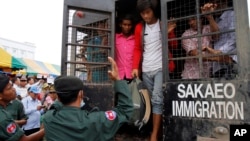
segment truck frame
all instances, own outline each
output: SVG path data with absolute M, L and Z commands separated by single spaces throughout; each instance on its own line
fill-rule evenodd
M 164 105 L 163 122 L 162 127 L 163 133 L 161 139 L 165 141 L 228 141 L 233 138 L 231 135 L 235 130 L 235 126 L 250 126 L 250 55 L 250 42 L 249 9 L 247 0 L 228 0 L 229 3 L 227 8 L 210 13 L 205 14 L 200 12 L 200 7 L 210 0 L 158 0 L 159 3 L 158 12 L 162 25 L 161 29 L 162 37 L 162 51 L 167 53 L 162 57 Z M 82 79 L 86 88 L 85 92 L 88 99 L 88 104 L 91 109 L 97 107 L 101 110 L 106 110 L 113 107 L 115 98 L 112 89 L 112 82 L 105 75 L 111 64 L 107 60 L 107 56 L 114 56 L 115 42 L 115 36 L 117 25 L 117 19 L 120 15 L 129 12 L 136 16 L 138 22 L 140 21 L 140 17 L 136 10 L 136 0 L 64 0 L 64 8 L 62 46 L 61 75 L 73 75 Z M 181 75 L 186 59 L 198 59 L 200 70 L 203 70 L 205 62 L 202 55 L 193 57 L 187 56 L 185 51 L 182 47 L 182 40 L 187 39 L 197 38 L 199 51 L 202 52 L 202 38 L 209 36 L 218 35 L 228 34 L 235 34 L 236 46 L 236 52 L 225 54 L 206 56 L 208 57 L 237 55 L 238 60 L 233 64 L 236 71 L 235 76 L 226 78 L 202 77 L 202 71 L 200 71 L 200 78 L 196 79 L 183 79 Z M 188 37 L 181 37 L 182 33 L 189 28 L 187 21 L 190 18 L 196 18 L 200 23 L 206 14 L 214 14 L 222 12 L 227 10 L 232 10 L 235 14 L 235 28 L 228 30 L 202 34 L 199 28 L 196 35 Z M 176 22 L 177 26 L 175 30 L 176 38 L 172 39 L 168 39 L 167 29 L 169 22 Z M 168 49 L 168 42 L 172 40 L 178 40 L 178 48 L 174 50 Z M 169 60 L 174 60 L 176 67 L 174 72 L 168 72 L 168 64 Z M 168 56 L 168 51 L 173 52 L 173 59 Z M 99 41 L 100 37 L 106 39 L 105 42 Z M 204 24 L 208 23 L 205 19 Z

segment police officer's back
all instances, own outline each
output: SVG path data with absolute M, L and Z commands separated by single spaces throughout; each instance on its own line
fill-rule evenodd
M 89 112 L 80 109 L 80 108 L 84 94 L 83 89 L 83 82 L 79 78 L 72 76 L 61 76 L 55 79 L 54 85 L 59 99 L 63 106 L 55 108 L 54 110 L 50 110 L 46 113 L 44 118 L 45 136 L 48 141 L 87 141 L 107 141 L 111 140 L 116 132 L 120 127 L 124 123 L 128 121 L 132 114 L 133 108 L 131 97 L 128 87 L 125 81 L 121 81 L 118 75 L 117 67 L 113 59 L 109 58 L 112 64 L 112 71 L 109 71 L 109 74 L 114 81 L 114 88 L 115 92 L 118 96 L 118 102 L 117 106 L 113 109 L 108 111 L 98 111 L 89 113 Z

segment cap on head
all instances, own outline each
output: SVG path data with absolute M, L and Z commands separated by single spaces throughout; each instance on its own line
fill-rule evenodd
M 8 76 L 7 76 L 4 74 L 0 74 L 0 92 L 3 92 L 4 88 L 6 87 L 10 80 L 9 80 Z
M 29 90 L 29 92 L 31 92 L 35 94 L 39 94 L 41 92 L 38 86 L 34 85 L 32 85 Z
M 22 80 L 27 81 L 27 79 L 25 75 L 22 75 L 20 79 L 22 82 Z
M 51 87 L 50 85 L 49 92 L 51 93 L 52 92 L 56 92 L 56 91 L 53 85 Z
M 43 91 L 44 90 L 48 88 L 49 88 L 49 84 L 48 83 L 44 83 L 42 86 Z
M 74 76 L 60 76 L 56 78 L 54 82 L 54 85 L 56 92 L 60 94 L 61 93 L 67 93 L 73 91 L 82 90 L 83 88 L 83 82 L 78 78 Z

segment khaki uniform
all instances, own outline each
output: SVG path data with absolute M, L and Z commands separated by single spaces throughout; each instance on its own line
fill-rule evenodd
M 0 140 L 3 141 L 18 141 L 24 134 L 23 130 L 15 123 L 12 117 L 9 112 L 2 108 L 4 107 L 0 106 Z
M 118 102 L 117 106 L 113 109 L 109 111 L 88 112 L 75 107 L 63 106 L 54 110 L 49 110 L 45 115 L 44 120 L 45 134 L 46 140 L 51 141 L 109 141 L 113 138 L 115 134 L 122 124 L 128 121 L 132 114 L 133 110 L 133 106 L 130 91 L 129 93 L 128 87 L 125 81 L 116 81 L 114 84 L 115 92 L 118 96 Z

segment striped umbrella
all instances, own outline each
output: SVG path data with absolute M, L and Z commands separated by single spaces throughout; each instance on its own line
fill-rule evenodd
M 11 55 L 2 48 L 0 46 L 0 68 L 7 68 L 16 69 L 20 69 L 27 68 L 27 66 L 25 65 L 16 58 Z
M 38 75 L 36 74 L 46 75 L 46 76 L 48 75 L 52 75 L 56 76 L 60 75 L 60 70 L 57 69 L 59 68 L 57 68 L 52 64 L 47 63 L 39 61 L 29 59 L 25 58 L 20 58 L 19 61 L 21 61 L 24 65 L 25 63 L 27 67 L 26 72 L 28 74 L 33 74 Z

